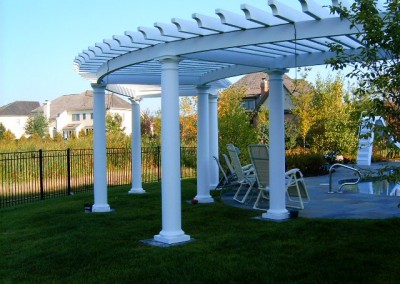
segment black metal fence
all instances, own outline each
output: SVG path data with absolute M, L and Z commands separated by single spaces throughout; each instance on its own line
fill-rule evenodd
M 93 162 L 93 149 L 68 149 L 66 150 L 43 150 L 26 152 L 0 153 L 0 208 L 41 200 L 93 190 L 94 179 Z M 107 151 L 107 180 L 108 186 L 115 186 L 132 184 L 132 174 L 131 170 L 132 154 L 130 149 L 110 148 Z M 142 183 L 157 182 L 161 181 L 161 147 L 144 147 L 142 151 Z M 181 178 L 191 178 L 196 176 L 196 147 L 181 147 Z

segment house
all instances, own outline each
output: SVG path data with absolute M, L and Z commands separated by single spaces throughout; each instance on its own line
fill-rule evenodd
M 37 101 L 16 101 L 9 104 L 0 107 L 0 123 L 2 123 L 6 129 L 10 131 L 14 134 L 17 139 L 21 138 L 25 133 L 25 126 L 29 116 L 34 109 L 40 107 L 40 103 Z
M 49 133 L 52 138 L 57 133 L 61 133 L 64 139 L 67 139 L 73 135 L 78 136 L 81 130 L 86 132 L 93 130 L 93 92 L 88 90 L 79 94 L 64 95 L 51 101 L 46 101 L 43 106 L 37 108 L 32 112 L 42 112 L 49 121 Z M 108 93 L 105 98 L 107 113 L 114 114 L 119 114 L 122 118 L 122 126 L 124 129 L 125 134 L 130 135 L 132 131 L 132 121 L 131 104 L 118 96 L 114 94 Z
M 264 105 L 267 109 L 269 105 L 269 93 L 268 74 L 263 72 L 258 72 L 256 73 L 249 74 L 243 77 L 232 85 L 236 87 L 243 87 L 245 90 L 245 96 L 242 102 L 243 107 L 249 112 L 252 113 L 251 118 L 251 123 L 255 126 L 257 119 L 257 113 Z M 301 82 L 301 86 L 297 85 L 295 80 L 291 79 L 289 76 L 285 75 L 283 76 L 284 94 L 285 95 L 284 102 L 284 112 L 286 118 L 291 117 L 292 110 L 294 107 L 292 100 L 292 96 L 303 92 L 298 89 L 304 89 L 304 85 L 308 89 L 312 87 L 307 82 L 305 85 L 303 80 L 297 80 L 297 82 Z

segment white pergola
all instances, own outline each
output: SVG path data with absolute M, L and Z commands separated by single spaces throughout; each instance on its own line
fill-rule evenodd
M 245 4 L 241 5 L 242 14 L 219 9 L 211 16 L 194 13 L 191 19 L 172 18 L 171 23 L 155 23 L 153 27 L 138 27 L 136 31 L 127 31 L 122 35 L 116 35 L 84 50 L 75 58 L 74 67 L 79 74 L 91 82 L 94 92 L 94 140 L 95 178 L 93 212 L 110 212 L 107 196 L 106 169 L 105 109 L 104 96 L 106 89 L 132 97 L 133 123 L 132 148 L 133 157 L 131 193 L 143 193 L 141 181 L 140 140 L 140 98 L 161 96 L 162 128 L 162 231 L 153 237 L 155 241 L 170 244 L 188 241 L 190 237 L 181 228 L 180 138 L 179 131 L 179 95 L 198 95 L 198 153 L 197 194 L 195 198 L 201 203 L 213 202 L 209 188 L 218 183 L 218 169 L 211 157 L 218 154 L 217 102 L 218 90 L 227 86 L 225 78 L 261 71 L 269 73 L 270 97 L 270 209 L 261 216 L 266 219 L 279 220 L 287 219 L 289 215 L 285 203 L 285 169 L 283 75 L 290 68 L 324 64 L 326 59 L 336 56 L 329 49 L 329 43 L 340 43 L 349 54 L 358 53 L 363 46 L 356 29 L 349 29 L 349 22 L 330 14 L 329 9 L 312 0 L 299 0 L 302 11 L 287 6 L 274 0 L 268 0 L 268 6 L 258 8 Z M 332 5 L 338 5 L 338 1 L 332 0 Z

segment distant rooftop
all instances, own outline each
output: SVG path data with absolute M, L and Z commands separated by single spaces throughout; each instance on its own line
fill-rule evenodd
M 37 101 L 16 101 L 0 107 L 0 116 L 25 116 L 29 115 L 32 111 L 33 110 L 39 107 L 40 107 L 40 103 Z
M 93 110 L 93 91 L 88 90 L 79 94 L 74 94 L 64 95 L 50 101 L 50 119 L 55 119 L 58 114 L 66 110 L 69 111 L 78 111 Z M 130 103 L 121 98 L 117 95 L 113 94 L 106 94 L 105 99 L 107 109 L 130 109 L 131 107 Z M 42 106 L 34 110 L 34 112 L 43 112 L 43 106 Z

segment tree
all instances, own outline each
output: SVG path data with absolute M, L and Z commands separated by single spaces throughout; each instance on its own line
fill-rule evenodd
M 5 126 L 0 122 L 0 139 L 1 139 L 3 135 L 6 130 Z
M 316 151 L 322 153 L 332 152 L 344 154 L 354 153 L 356 146 L 356 136 L 358 128 L 358 124 L 351 119 L 353 110 L 352 105 L 345 102 L 346 93 L 343 87 L 343 78 L 338 75 L 334 80 L 330 77 L 324 79 L 318 78 L 316 84 L 314 92 L 312 96 L 311 103 L 310 114 L 313 118 L 308 120 L 313 122 L 309 131 L 308 139 L 311 147 Z
M 4 142 L 10 142 L 15 141 L 16 137 L 15 136 L 10 130 L 6 130 L 6 132 L 5 130 L 1 136 L 0 135 L 0 140 L 2 140 Z
M 125 129 L 125 127 L 122 127 L 122 120 L 123 120 L 121 115 L 117 113 L 111 114 L 113 113 L 107 113 L 106 118 L 106 131 L 112 133 L 116 133 L 123 132 Z
M 351 70 L 347 76 L 358 79 L 359 83 L 357 90 L 357 95 L 368 95 L 372 102 L 371 108 L 367 110 L 370 116 L 382 115 L 389 122 L 383 132 L 389 142 L 393 136 L 395 141 L 400 141 L 400 128 L 399 126 L 400 108 L 400 17 L 399 0 L 385 0 L 382 11 L 378 6 L 378 2 L 373 0 L 355 0 L 349 9 L 343 6 L 331 7 L 331 11 L 350 21 L 350 27 L 360 29 L 355 37 L 365 46 L 358 54 L 349 55 L 345 53 L 345 49 L 339 44 L 331 44 L 330 49 L 336 53 L 336 57 L 330 59 L 328 62 L 335 70 L 343 69 L 348 66 Z
M 48 133 L 48 129 L 49 123 L 47 119 L 44 115 L 43 113 L 36 113 L 33 115 L 29 116 L 24 128 L 26 134 L 31 135 L 37 134 L 38 136 L 42 138 Z
M 242 106 L 242 98 L 244 97 L 245 93 L 243 88 L 231 87 L 221 92 L 218 109 L 219 123 L 219 140 L 221 153 L 227 153 L 226 146 L 228 144 L 233 144 L 239 148 L 243 156 L 243 162 L 248 161 L 248 153 L 247 146 L 250 144 L 257 143 L 257 130 L 253 128 L 250 122 L 250 118 L 246 111 Z
M 306 146 L 306 138 L 311 128 L 316 122 L 316 111 L 312 103 L 313 98 L 314 94 L 314 89 L 310 89 L 300 94 L 296 94 L 292 96 L 292 101 L 295 107 L 292 111 L 294 115 L 296 115 L 297 119 L 297 123 L 299 134 L 302 139 L 303 148 L 307 147 Z
M 180 121 L 181 141 L 182 145 L 193 145 L 197 140 L 197 97 L 182 97 L 180 100 Z

